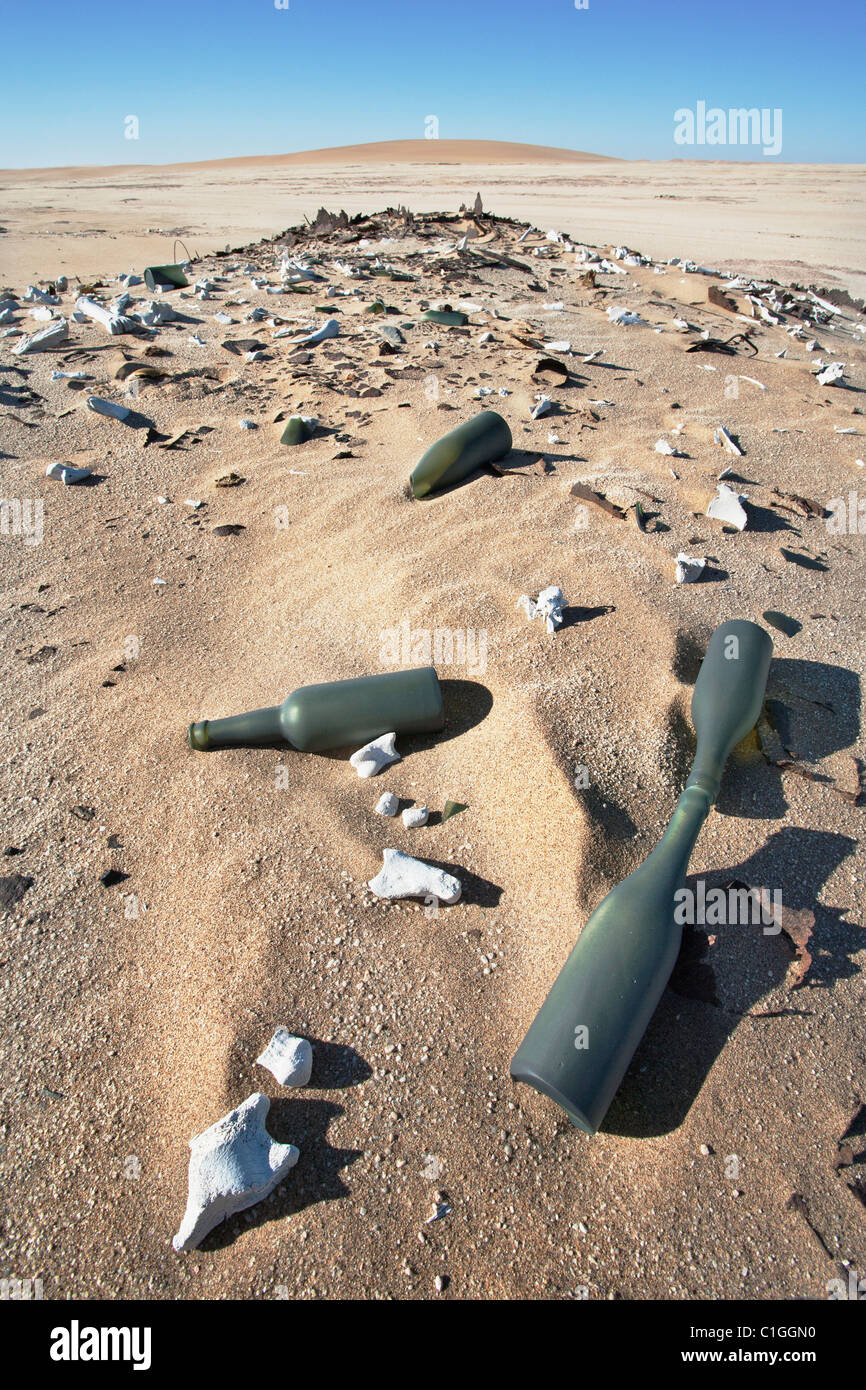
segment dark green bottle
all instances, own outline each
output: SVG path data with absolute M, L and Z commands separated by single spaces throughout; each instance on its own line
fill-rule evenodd
M 460 311 L 452 310 L 449 306 L 441 310 L 429 309 L 422 315 L 424 320 L 444 326 L 466 326 L 469 321 L 468 316 Z
M 666 986 L 680 949 L 683 928 L 675 919 L 675 892 L 683 886 L 692 849 L 717 795 L 724 764 L 734 746 L 752 730 L 760 714 L 773 647 L 768 632 L 747 620 L 733 620 L 718 627 L 712 635 L 693 693 L 692 714 L 698 740 L 693 767 L 664 836 L 646 861 L 596 907 L 511 1063 L 511 1075 L 556 1100 L 578 1128 L 592 1134 L 598 1129 Z
M 481 465 L 492 461 L 508 453 L 512 446 L 512 436 L 507 422 L 493 410 L 485 410 L 436 441 L 424 454 L 411 475 L 410 484 L 413 495 L 419 499 L 425 497 L 434 489 L 446 488 L 460 481 Z
M 302 687 L 292 692 L 282 704 L 231 717 L 192 723 L 189 728 L 189 744 L 196 751 L 213 751 L 227 748 L 288 745 L 297 750 L 311 752 L 351 746 L 358 748 L 381 735 L 392 731 L 405 734 L 440 730 L 444 723 L 441 688 L 434 667 L 424 667 Z

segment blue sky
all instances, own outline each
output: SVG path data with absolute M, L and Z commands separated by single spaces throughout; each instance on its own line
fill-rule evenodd
M 143 5 L 97 0 L 5 3 L 0 25 L 5 55 L 0 104 L 0 167 L 163 162 L 282 152 L 377 140 L 421 138 L 426 116 L 438 116 L 440 138 L 487 138 L 563 146 L 629 158 L 763 158 L 752 145 L 679 146 L 673 140 L 675 110 L 698 106 L 782 109 L 782 161 L 866 162 L 866 114 L 862 70 L 866 24 L 865 0 L 837 0 L 830 6 L 798 0 L 694 0 L 590 0 L 584 10 L 565 0 L 290 0 L 283 10 L 277 0 L 148 0 Z M 125 117 L 138 117 L 138 140 L 124 138 Z

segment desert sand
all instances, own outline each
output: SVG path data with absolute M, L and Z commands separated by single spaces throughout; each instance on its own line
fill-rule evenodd
M 43 1279 L 45 1298 L 826 1298 L 828 1281 L 866 1267 L 862 1116 L 864 1092 L 862 760 L 863 534 L 827 525 L 863 486 L 864 316 L 801 307 L 755 320 L 742 284 L 729 311 L 707 301 L 724 277 L 649 261 L 587 275 L 573 247 L 511 221 L 453 216 L 479 181 L 449 172 L 438 189 L 381 170 L 380 200 L 450 207 L 449 217 L 380 215 L 329 231 L 304 230 L 193 264 L 188 288 L 159 295 L 180 317 L 138 337 L 72 321 L 68 342 L 50 353 L 14 354 L 28 319 L 27 278 L 77 270 L 107 302 L 121 270 L 165 259 L 165 243 L 140 227 L 177 220 L 194 246 L 242 238 L 256 211 L 238 198 L 213 228 L 205 174 L 173 179 L 154 203 L 153 172 L 60 176 L 37 193 L 19 179 L 7 235 L 16 250 L 14 333 L 0 340 L 2 497 L 43 502 L 42 543 L 3 533 L 4 987 L 0 1261 L 5 1274 Z M 721 621 L 774 610 L 796 621 L 791 637 L 775 628 L 765 731 L 738 749 L 691 863 L 691 880 L 769 886 L 814 925 L 805 961 L 787 934 L 746 927 L 688 929 L 675 975 L 600 1134 L 580 1135 L 549 1100 L 509 1080 L 508 1062 L 594 905 L 650 851 L 673 808 L 693 752 L 689 696 L 709 633 Z M 448 723 L 442 735 L 397 740 L 403 759 L 370 783 L 357 779 L 344 753 L 317 756 L 263 749 L 194 754 L 185 742 L 188 723 L 274 703 L 298 685 L 386 670 L 393 631 L 469 637 L 469 660 L 441 663 Z M 271 1097 L 270 1132 L 300 1148 L 300 1161 L 272 1196 L 179 1257 L 170 1246 L 186 1202 L 187 1141 L 257 1089 Z M 781 209 L 765 263 L 758 231 L 766 178 L 735 206 L 744 170 L 666 170 L 681 210 L 700 180 L 720 190 L 718 226 L 701 231 L 667 199 L 633 246 L 712 261 L 739 224 L 748 265 L 793 263 Z M 512 195 L 536 226 L 598 227 L 600 256 L 647 211 L 648 173 L 616 185 L 595 165 Z M 459 422 L 491 406 L 509 420 L 515 447 L 500 466 L 424 503 L 407 496 L 406 480 L 425 447 Z M 389 844 L 451 869 L 464 883 L 461 902 L 438 911 L 378 901 L 366 888 Z M 375 211 L 355 170 L 314 189 L 286 172 L 257 176 L 276 228 L 324 202 Z M 279 1024 L 314 1041 L 314 1076 L 304 1092 L 286 1093 L 254 1060 Z M 795 278 L 845 281 L 855 232 L 834 248 L 826 212 L 798 234 L 817 255 Z M 412 831 L 373 812 L 383 790 L 440 813 L 449 798 L 469 809 Z M 724 466 L 747 499 L 748 528 L 734 533 L 705 515 Z M 79 199 L 117 236 L 57 234 L 62 176 Z M 515 606 L 551 583 L 564 589 L 567 621 L 552 637 Z M 321 275 L 309 296 L 279 288 L 283 250 Z M 286 413 L 318 417 L 317 435 L 292 449 L 278 443 Z M 309 348 L 275 332 L 316 327 L 334 316 L 340 335 Z M 90 482 L 67 488 L 44 473 L 53 461 L 92 467 Z M 445 329 L 420 317 L 438 301 L 464 308 L 467 326 Z M 678 551 L 708 558 L 701 583 L 674 584 Z M 687 348 L 747 331 L 757 353 Z M 577 481 L 604 495 L 623 516 L 574 503 Z M 130 406 L 126 423 L 87 410 L 90 394 Z M 845 362 L 842 385 L 819 385 L 816 360 Z M 545 354 L 568 366 L 564 386 L 536 377 Z M 119 208 L 119 192 L 138 188 L 146 219 Z M 81 285 L 70 281 L 54 311 L 69 318 Z M 623 304 L 643 321 L 618 327 L 606 311 Z M 736 459 L 713 441 L 721 425 L 740 443 Z M 381 347 L 383 324 L 403 333 L 395 352 Z M 540 393 L 554 399 L 550 414 L 529 418 Z

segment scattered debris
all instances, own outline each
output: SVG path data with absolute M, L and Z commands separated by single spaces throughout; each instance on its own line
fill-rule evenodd
M 380 798 L 375 807 L 375 812 L 380 815 L 388 817 L 396 817 L 399 807 L 399 801 L 396 795 L 387 791 Z
M 816 379 L 818 383 L 825 386 L 828 385 L 834 386 L 839 384 L 843 381 L 844 371 L 844 364 L 840 362 L 833 362 L 819 372 Z
M 469 805 L 447 800 L 443 809 L 441 818 L 442 824 L 453 816 L 467 810 Z
M 396 732 L 389 732 L 372 741 L 351 755 L 349 762 L 355 769 L 359 778 L 370 778 L 401 758 L 395 747 Z
M 534 601 L 526 594 L 520 595 L 515 606 L 524 610 L 528 621 L 540 616 L 544 621 L 547 634 L 553 634 L 563 621 L 563 610 L 565 603 L 562 590 L 556 586 L 551 586 L 540 592 Z
M 95 396 L 88 396 L 87 401 L 87 408 L 98 414 L 121 421 L 126 420 L 132 412 L 129 408 Z
M 611 502 L 602 494 L 595 492 L 586 485 L 581 483 L 575 483 L 570 490 L 570 495 L 580 501 L 586 502 L 621 520 L 625 519 L 627 514 L 622 508 Z
M 676 558 L 676 584 L 697 583 L 701 578 L 706 566 L 706 557 L 691 557 L 681 551 Z
M 717 495 L 710 503 L 707 510 L 707 516 L 720 521 L 742 532 L 746 528 L 748 520 L 747 514 L 741 503 L 748 498 L 744 495 L 737 494 L 724 483 L 717 485 Z
M 61 318 L 32 334 L 23 336 L 12 350 L 14 355 L 21 355 L 31 352 L 37 352 L 46 351 L 58 346 L 68 338 L 69 330 L 66 319 Z
M 269 1194 L 299 1159 L 299 1151 L 295 1146 L 276 1143 L 267 1132 L 264 1122 L 270 1107 L 270 1100 L 262 1093 L 253 1093 L 242 1104 L 190 1141 L 187 1207 L 179 1229 L 173 1239 L 173 1248 L 179 1253 L 195 1249 L 213 1229 L 228 1217 L 257 1203 Z
M 411 857 L 396 849 L 386 848 L 383 852 L 383 866 L 377 876 L 369 881 L 368 887 L 379 897 L 390 899 L 413 897 L 438 900 L 447 904 L 453 904 L 459 899 L 462 889 L 460 882 L 457 878 L 443 870 Z
M 308 1039 L 293 1036 L 286 1027 L 277 1027 L 274 1032 L 266 1048 L 257 1058 L 257 1063 L 267 1068 L 281 1085 L 287 1087 L 299 1088 L 307 1085 L 311 1077 L 313 1061 L 313 1049 Z
M 426 825 L 429 819 L 429 809 L 425 806 L 406 808 L 408 809 L 404 810 L 401 817 L 404 827 L 409 828 L 414 828 Z
M 68 466 L 58 463 L 49 464 L 46 470 L 46 476 L 59 480 L 67 486 L 82 482 L 91 476 L 91 471 L 88 467 L 77 468 Z
M 714 442 L 721 445 L 728 453 L 739 458 L 743 456 L 743 452 L 726 429 L 720 426 L 716 430 L 714 436 Z

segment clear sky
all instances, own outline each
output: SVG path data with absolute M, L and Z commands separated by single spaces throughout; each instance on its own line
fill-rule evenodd
M 440 138 L 486 138 L 563 146 L 629 158 L 764 158 L 753 145 L 677 145 L 673 138 L 678 109 L 755 107 L 782 110 L 782 162 L 866 162 L 866 104 L 863 69 L 866 35 L 866 0 L 723 0 L 590 0 L 583 10 L 572 0 L 287 0 L 190 0 L 6 0 L 0 7 L 4 75 L 0 87 L 0 167 L 166 162 L 271 153 L 425 135 L 425 118 L 436 115 Z M 138 120 L 138 140 L 125 138 L 129 115 Z

